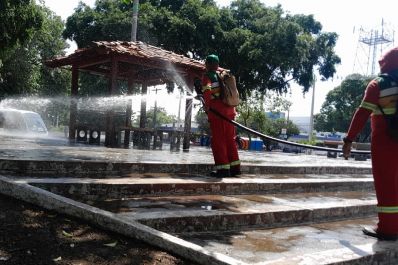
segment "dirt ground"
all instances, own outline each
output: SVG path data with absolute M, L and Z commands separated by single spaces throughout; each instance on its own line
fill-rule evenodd
M 55 213 L 24 202 L 0 195 L 0 265 L 42 265 L 46 264 L 61 265 L 71 264 L 76 265 L 122 265 L 126 264 L 133 265 L 137 264 L 152 265 L 190 265 L 195 263 L 187 261 L 137 240 L 127 238 L 121 235 L 101 230 L 79 220 Z

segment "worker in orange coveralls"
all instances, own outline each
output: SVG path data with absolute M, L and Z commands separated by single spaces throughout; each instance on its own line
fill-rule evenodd
M 214 158 L 216 171 L 210 173 L 211 176 L 220 178 L 225 177 L 236 176 L 241 174 L 239 157 L 236 142 L 235 143 L 236 131 L 234 125 L 220 118 L 209 109 L 213 109 L 215 110 L 229 119 L 233 120 L 236 115 L 235 107 L 226 105 L 221 99 L 221 89 L 217 72 L 219 69 L 219 57 L 213 54 L 206 57 L 206 73 L 203 77 L 201 82 L 202 86 L 202 91 L 209 122 L 212 135 L 211 146 Z
M 372 136 L 371 134 L 372 167 L 374 182 L 378 204 L 377 208 L 379 221 L 376 228 L 363 228 L 364 234 L 383 240 L 398 240 L 398 136 L 397 132 L 398 122 L 397 104 L 398 98 L 398 47 L 388 51 L 379 61 L 381 73 L 378 77 L 368 83 L 363 100 L 353 117 L 347 136 L 344 138 L 343 155 L 347 159 L 350 154 L 352 142 L 364 126 L 370 114 L 372 114 L 371 120 Z

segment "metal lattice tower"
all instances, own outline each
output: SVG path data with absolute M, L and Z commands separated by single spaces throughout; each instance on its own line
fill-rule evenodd
M 383 19 L 380 27 L 375 29 L 367 30 L 360 26 L 358 42 L 353 69 L 353 73 L 358 73 L 364 75 L 375 75 L 379 59 L 385 50 L 393 47 L 394 43 L 394 39 L 395 31 L 386 26 Z

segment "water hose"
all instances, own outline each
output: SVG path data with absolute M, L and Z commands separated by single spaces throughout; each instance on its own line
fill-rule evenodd
M 228 122 L 245 131 L 264 139 L 293 146 L 308 149 L 323 151 L 342 153 L 342 149 L 323 147 L 319 146 L 315 146 L 288 141 L 269 136 L 256 131 L 241 124 L 233 120 L 231 120 L 226 117 L 217 111 L 211 108 L 209 108 L 209 112 L 210 111 L 220 118 Z M 352 154 L 356 154 L 367 155 L 371 153 L 370 151 L 362 150 L 352 150 L 351 152 Z M 203 105 L 203 99 L 201 99 Z

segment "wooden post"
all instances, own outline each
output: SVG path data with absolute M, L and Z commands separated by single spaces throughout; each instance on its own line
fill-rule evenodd
M 105 144 L 106 146 L 115 147 L 117 144 L 116 133 L 114 119 L 114 111 L 115 110 L 111 109 L 107 111 L 107 116 L 106 133 Z M 113 96 L 115 94 L 117 86 L 118 65 L 118 61 L 116 58 L 112 57 L 111 66 L 111 73 L 109 83 L 109 96 Z
M 189 74 L 186 79 L 185 83 L 189 85 L 186 89 L 186 94 L 187 96 L 185 110 L 184 133 L 183 146 L 183 151 L 189 151 L 190 146 L 191 126 L 192 113 L 193 101 L 192 94 L 194 90 L 193 86 L 194 82 L 194 76 L 191 74 Z
M 185 114 L 184 131 L 183 150 L 184 151 L 189 151 L 190 145 L 191 124 L 192 111 L 192 107 L 193 99 L 191 98 L 187 98 L 186 101 Z M 187 91 L 187 95 L 190 95 L 189 91 L 188 93 Z
M 76 129 L 77 113 L 78 87 L 79 73 L 78 69 L 76 65 L 72 65 L 72 75 L 71 88 L 70 105 L 70 109 L 69 130 L 69 139 L 71 140 L 75 140 L 76 136 Z
M 142 94 L 141 102 L 140 119 L 140 128 L 146 128 L 146 112 L 147 88 L 147 84 L 144 80 L 144 82 L 142 85 L 141 96 Z
M 127 128 L 131 127 L 131 123 L 132 107 L 132 99 L 128 99 L 126 106 L 126 114 L 125 125 Z M 127 148 L 129 147 L 130 141 L 130 130 L 128 129 L 125 130 L 124 141 L 124 147 Z M 132 95 L 133 91 L 134 84 L 132 79 L 130 77 L 128 80 L 128 89 L 127 96 L 128 96 Z

